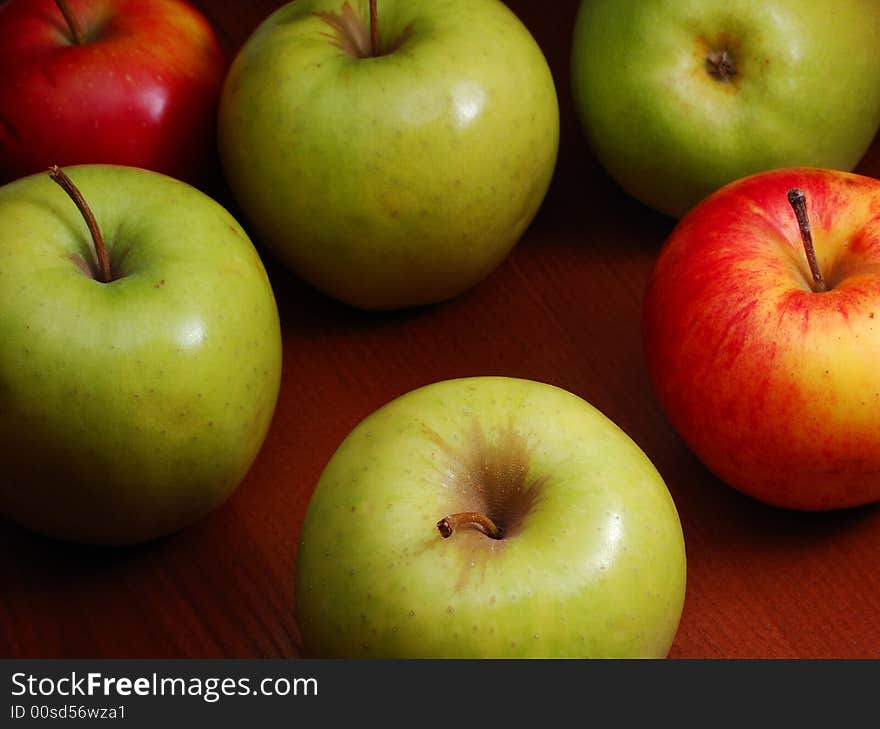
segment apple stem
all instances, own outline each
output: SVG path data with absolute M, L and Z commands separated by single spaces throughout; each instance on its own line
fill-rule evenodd
M 371 55 L 374 57 L 378 56 L 380 51 L 380 43 L 378 23 L 377 0 L 370 0 L 370 20 L 371 42 Z
M 808 263 L 813 279 L 813 291 L 818 292 L 826 292 L 828 289 L 817 260 L 813 242 L 807 210 L 805 193 L 801 189 L 793 188 L 788 191 L 787 198 L 796 216 Z
M 48 171 L 49 176 L 64 190 L 75 204 L 84 218 L 92 237 L 97 257 L 101 276 L 100 280 L 104 283 L 112 282 L 112 275 L 109 257 L 103 238 L 94 215 L 79 190 L 68 176 L 56 165 L 51 165 Z
M 443 538 L 449 538 L 458 526 L 473 526 L 487 536 L 493 539 L 501 539 L 503 536 L 503 529 L 497 526 L 490 518 L 483 514 L 478 512 L 462 512 L 446 516 L 437 523 L 437 527 Z
M 78 23 L 76 18 L 71 11 L 66 0 L 55 0 L 56 4 L 63 16 L 69 29 L 74 42 L 77 46 L 83 44 L 84 40 Z

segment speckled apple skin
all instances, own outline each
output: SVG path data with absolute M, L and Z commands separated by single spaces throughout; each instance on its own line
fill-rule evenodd
M 880 499 L 880 182 L 867 177 L 821 169 L 786 169 L 752 176 L 723 188 L 688 214 L 669 236 L 652 272 L 644 302 L 643 332 L 647 361 L 656 393 L 673 426 L 699 458 L 726 483 L 768 504 L 802 510 L 824 510 L 855 506 Z M 815 293 L 798 226 L 785 194 L 793 187 L 805 191 L 817 258 L 831 291 Z
M 683 536 L 675 505 L 660 475 L 636 444 L 599 411 L 569 392 L 542 383 L 503 377 L 480 377 L 434 383 L 401 396 L 366 418 L 348 435 L 326 466 L 307 509 L 296 571 L 297 617 L 309 654 L 330 657 L 660 657 L 668 653 L 680 620 L 685 590 L 686 566 Z M 496 484 L 510 480 L 538 490 L 530 509 L 502 540 L 493 540 L 473 528 L 459 527 L 449 539 L 442 538 L 435 523 L 446 514 L 483 506 Z M 482 471 L 483 483 L 474 485 L 467 469 Z
M 231 65 L 221 98 L 218 123 L 219 147 L 226 178 L 258 239 L 295 272 L 322 291 L 349 304 L 366 309 L 392 309 L 436 302 L 457 296 L 487 276 L 503 260 L 533 218 L 548 189 L 558 151 L 559 111 L 553 78 L 540 48 L 516 16 L 498 0 L 385 0 L 379 3 L 380 33 L 387 42 L 403 39 L 394 52 L 366 60 L 350 56 L 334 44 L 331 26 L 316 13 L 342 13 L 344 0 L 299 0 L 275 11 L 252 35 Z M 362 19 L 368 17 L 368 0 L 349 0 Z
M 106 285 L 86 275 L 74 259 L 91 256 L 91 240 L 83 218 L 67 195 L 45 174 L 24 178 L 0 189 L 0 511 L 32 530 L 56 537 L 84 542 L 121 544 L 145 541 L 188 525 L 224 501 L 243 478 L 261 446 L 271 420 L 280 382 L 281 344 L 278 314 L 269 281 L 254 247 L 233 217 L 212 199 L 180 181 L 141 169 L 84 165 L 66 170 L 93 210 L 105 238 L 117 279 Z

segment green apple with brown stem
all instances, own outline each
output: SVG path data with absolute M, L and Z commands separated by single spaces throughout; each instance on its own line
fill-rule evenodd
M 678 513 L 666 485 L 646 455 L 620 428 L 581 398 L 551 385 L 509 377 L 476 377 L 433 383 L 403 395 L 368 416 L 345 438 L 324 469 L 308 507 L 302 531 L 296 570 L 296 610 L 308 654 L 323 657 L 439 658 L 514 657 L 664 657 L 668 653 L 679 624 L 686 583 L 685 547 Z
M 298 0 L 277 10 L 256 29 L 232 64 L 224 86 L 219 113 L 219 145 L 226 178 L 257 239 L 300 276 L 329 295 L 363 309 L 392 309 L 436 302 L 457 296 L 487 276 L 504 258 L 528 226 L 546 194 L 558 155 L 559 115 L 554 82 L 540 47 L 516 16 L 498 0 L 381 0 Z
M 252 243 L 234 218 L 216 202 L 183 182 L 143 169 L 88 164 L 52 172 L 77 205 L 45 173 L 26 177 L 0 188 L 0 430 L 0 513 L 39 533 L 80 542 L 119 544 L 142 542 L 188 526 L 224 501 L 242 480 L 257 455 L 270 424 L 280 383 L 281 345 L 279 318 L 270 282 Z

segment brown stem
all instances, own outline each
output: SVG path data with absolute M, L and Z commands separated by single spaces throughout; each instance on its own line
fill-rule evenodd
M 478 512 L 462 512 L 446 516 L 437 523 L 437 527 L 443 538 L 449 538 L 458 526 L 472 526 L 480 531 L 487 536 L 494 539 L 501 539 L 503 536 L 503 529 L 497 526 L 490 518 L 483 514 Z
M 371 54 L 373 58 L 379 55 L 380 43 L 378 23 L 377 0 L 370 0 L 370 20 L 371 42 Z
M 828 289 L 817 260 L 813 242 L 807 210 L 805 193 L 801 189 L 793 188 L 788 191 L 787 198 L 796 216 L 808 263 L 813 279 L 813 291 L 818 292 L 826 292 Z
M 49 176 L 65 191 L 75 204 L 84 218 L 91 234 L 93 240 L 101 277 L 100 280 L 104 283 L 112 282 L 112 275 L 109 257 L 102 235 L 92 212 L 79 190 L 68 176 L 56 165 L 51 165 L 48 171 Z
M 67 24 L 75 44 L 80 45 L 84 43 L 82 33 L 76 18 L 71 11 L 66 0 L 55 0 L 56 4 L 63 16 Z

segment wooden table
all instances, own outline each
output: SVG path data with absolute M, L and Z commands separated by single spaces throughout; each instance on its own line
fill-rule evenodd
M 561 149 L 554 182 L 540 213 L 514 252 L 488 280 L 455 301 L 419 310 L 388 314 L 361 314 L 320 296 L 264 255 L 280 308 L 284 341 L 284 378 L 271 431 L 251 472 L 231 500 L 195 526 L 163 540 L 137 548 L 102 549 L 73 546 L 35 537 L 7 521 L 0 523 L 0 657 L 297 657 L 302 649 L 294 614 L 294 565 L 301 523 L 314 483 L 339 442 L 359 420 L 387 401 L 417 386 L 460 375 L 501 374 L 542 380 L 570 390 L 593 403 L 621 426 L 647 453 L 664 477 L 678 507 L 686 538 L 688 565 L 687 601 L 671 657 L 880 657 L 880 506 L 823 514 L 792 513 L 759 504 L 723 485 L 696 460 L 669 426 L 652 394 L 642 357 L 639 322 L 643 291 L 654 257 L 674 223 L 625 196 L 600 169 L 584 143 L 572 110 L 568 70 L 571 30 L 578 0 L 509 0 L 545 51 L 557 82 L 562 116 Z M 214 24 L 231 56 L 277 1 L 203 0 L 198 3 Z M 880 138 L 858 169 L 880 177 Z M 216 196 L 237 212 L 219 178 Z

